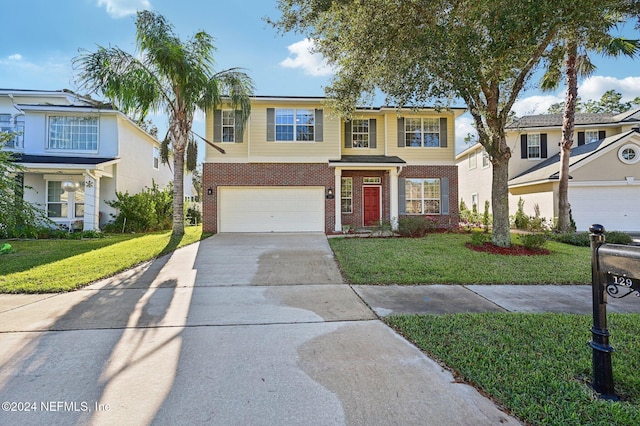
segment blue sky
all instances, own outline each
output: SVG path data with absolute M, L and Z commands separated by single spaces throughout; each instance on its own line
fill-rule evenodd
M 150 9 L 163 15 L 173 24 L 178 35 L 184 39 L 203 29 L 215 38 L 216 51 L 216 71 L 241 66 L 254 79 L 257 95 L 308 96 L 324 96 L 324 88 L 330 81 L 331 73 L 317 56 L 307 53 L 309 44 L 301 34 L 280 34 L 263 20 L 264 16 L 278 18 L 276 0 L 21 0 L 3 2 L 2 13 L 5 18 L 2 26 L 5 36 L 0 47 L 0 88 L 55 90 L 66 88 L 76 89 L 71 61 L 80 49 L 95 50 L 97 45 L 116 46 L 133 53 L 135 46 L 135 10 Z M 580 95 L 582 99 L 598 99 L 606 90 L 614 89 L 623 94 L 625 101 L 640 96 L 640 60 L 600 58 L 594 55 L 593 59 L 597 66 L 595 75 L 581 82 Z M 545 112 L 549 104 L 563 100 L 563 88 L 556 92 L 543 94 L 532 84 L 521 96 L 514 109 L 520 115 Z M 470 118 L 464 115 L 457 122 L 457 137 L 460 141 L 468 132 L 472 131 Z M 620 31 L 628 38 L 640 38 L 640 33 L 628 24 Z M 167 127 L 162 117 L 155 117 L 154 121 L 161 130 Z M 199 117 L 194 127 L 203 133 L 203 117 Z

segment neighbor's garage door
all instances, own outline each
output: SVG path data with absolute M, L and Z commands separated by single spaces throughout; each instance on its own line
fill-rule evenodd
M 640 186 L 633 186 L 589 187 L 569 187 L 569 194 L 572 216 L 579 231 L 587 231 L 592 224 L 602 224 L 606 230 L 629 231 L 636 232 L 640 231 Z
M 324 218 L 325 200 L 323 187 L 219 187 L 218 200 L 218 208 L 219 228 L 220 232 L 324 232 Z

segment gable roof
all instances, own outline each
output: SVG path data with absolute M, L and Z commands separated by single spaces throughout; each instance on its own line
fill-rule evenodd
M 559 180 L 559 172 L 560 152 L 511 179 L 508 183 L 510 187 Z M 588 159 L 612 145 L 622 140 L 638 134 L 638 132 L 632 130 L 621 134 L 616 135 L 594 142 L 572 148 L 570 152 L 569 167 L 580 166 L 588 161 Z
M 606 113 L 575 113 L 575 126 L 600 125 L 611 125 L 615 124 L 640 122 L 640 108 L 618 114 Z M 522 117 L 507 125 L 505 129 L 545 128 L 548 127 L 558 127 L 562 126 L 563 114 L 541 114 L 539 115 L 531 115 Z

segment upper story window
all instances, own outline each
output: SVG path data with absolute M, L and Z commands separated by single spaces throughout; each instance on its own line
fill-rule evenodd
M 482 153 L 482 167 L 485 168 L 489 167 L 490 161 L 489 154 L 485 151 L 487 150 L 483 150 Z
M 49 116 L 49 130 L 48 149 L 88 151 L 98 151 L 98 117 L 53 116 Z
M 235 142 L 235 111 L 231 110 L 222 110 L 222 142 Z
M 469 169 L 475 169 L 477 166 L 477 158 L 475 150 L 474 152 L 468 154 L 468 161 Z
M 625 145 L 618 150 L 618 156 L 621 161 L 626 164 L 633 164 L 637 163 L 640 159 L 640 150 L 638 146 L 634 144 L 630 143 Z
M 547 158 L 547 133 L 533 133 L 531 134 L 523 134 L 520 136 L 521 140 L 521 145 L 520 147 L 522 159 L 543 159 Z
M 266 136 L 268 142 L 278 141 L 285 142 L 323 142 L 323 109 L 317 109 L 270 108 L 267 108 L 267 123 Z
M 352 147 L 357 148 L 369 148 L 369 119 L 353 119 L 352 122 Z
M 528 134 L 527 137 L 527 157 L 530 159 L 537 159 L 541 158 L 540 151 L 540 134 Z
M 306 109 L 275 109 L 276 141 L 314 141 L 314 111 Z
M 12 148 L 16 149 L 23 148 L 24 119 L 24 115 L 18 115 L 14 117 L 10 114 L 0 114 L 0 132 L 14 133 L 14 137 L 10 140 L 6 142 L 4 146 L 7 148 Z
M 437 118 L 405 118 L 405 146 L 414 147 L 440 147 L 440 120 Z
M 159 169 L 160 157 L 160 150 L 158 147 L 154 146 L 153 149 L 153 168 L 157 170 Z
M 585 141 L 586 143 L 590 143 L 597 142 L 599 139 L 599 131 L 595 130 L 596 131 L 590 130 L 592 131 L 585 131 Z

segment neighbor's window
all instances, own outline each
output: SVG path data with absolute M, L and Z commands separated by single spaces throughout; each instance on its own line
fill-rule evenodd
M 0 114 L 0 132 L 15 133 L 13 138 L 10 140 L 5 142 L 5 148 L 22 148 L 23 143 L 24 123 L 24 115 L 19 115 L 12 118 L 12 114 Z
M 49 117 L 49 133 L 48 148 L 53 149 L 91 151 L 96 151 L 98 148 L 98 117 L 53 116 Z
M 624 163 L 629 164 L 634 164 L 640 161 L 640 149 L 637 145 L 633 144 L 627 144 L 619 149 L 618 154 L 619 159 Z
M 599 131 L 595 130 L 596 131 L 590 130 L 592 131 L 585 131 L 585 143 L 590 143 L 597 142 L 599 139 Z
M 405 145 L 411 147 L 440 147 L 440 120 L 437 118 L 405 118 Z
M 369 148 L 369 119 L 354 119 L 352 122 L 352 147 L 357 148 Z
M 540 134 L 527 134 L 527 157 L 530 159 L 541 159 Z
M 406 201 L 405 210 L 407 214 L 440 214 L 440 179 L 426 178 L 428 179 L 405 179 L 405 199 Z
M 341 183 L 341 204 L 342 208 L 341 209 L 342 213 L 352 213 L 353 205 L 352 201 L 353 197 L 352 186 L 352 177 L 343 177 Z
M 160 156 L 160 152 L 159 148 L 154 146 L 153 149 L 153 168 L 157 170 L 159 169 Z
M 477 159 L 476 152 L 473 152 L 468 154 L 468 159 L 469 169 L 475 169 L 477 166 Z
M 235 111 L 231 110 L 222 110 L 222 142 L 235 142 Z
M 482 164 L 483 168 L 485 168 L 489 167 L 490 161 L 489 154 L 485 151 L 487 150 L 483 150 L 482 153 Z
M 314 128 L 315 114 L 314 110 L 300 109 L 276 109 L 275 113 L 276 141 L 314 141 Z

